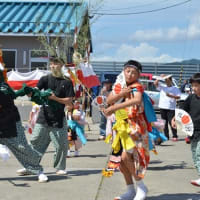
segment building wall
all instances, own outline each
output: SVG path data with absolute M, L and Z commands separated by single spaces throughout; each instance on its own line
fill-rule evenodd
M 44 50 L 43 46 L 42 45 L 38 39 L 38 37 L 28 36 L 0 36 L 0 48 L 2 48 L 2 50 L 16 50 L 16 59 L 15 68 L 13 65 L 12 68 L 20 72 L 24 72 L 31 71 L 30 60 L 30 50 Z M 67 59 L 72 62 L 73 46 L 73 37 L 69 36 L 71 37 L 65 37 L 61 38 L 61 42 L 60 45 L 61 51 L 65 50 L 66 51 Z M 47 62 L 48 64 L 48 55 L 43 63 L 44 62 L 45 62 L 45 67 Z M 24 57 L 24 52 L 25 54 L 26 59 L 25 65 L 23 61 Z M 54 41 L 55 37 L 52 37 L 51 36 L 50 40 Z M 40 61 L 36 61 L 33 62 L 41 62 L 41 59 Z M 9 67 L 7 67 L 10 71 Z M 67 40 L 67 42 L 64 41 Z
M 17 53 L 16 55 L 17 57 L 16 62 L 16 66 L 15 70 L 24 71 L 29 71 L 29 50 L 40 49 L 42 48 L 40 43 L 37 39 L 37 37 L 25 36 L 0 36 L 0 45 L 3 50 L 6 49 L 16 49 Z M 23 64 L 24 51 L 25 53 L 26 51 L 26 64 Z

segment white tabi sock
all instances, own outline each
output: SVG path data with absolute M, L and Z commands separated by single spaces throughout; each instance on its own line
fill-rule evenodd
M 137 186 L 136 195 L 134 199 L 135 200 L 145 200 L 148 190 L 143 181 L 141 179 L 140 181 L 136 181 Z
M 133 200 L 134 197 L 136 193 L 135 194 L 135 189 L 133 184 L 129 184 L 131 185 L 127 185 L 127 192 L 121 195 L 118 199 L 121 200 Z

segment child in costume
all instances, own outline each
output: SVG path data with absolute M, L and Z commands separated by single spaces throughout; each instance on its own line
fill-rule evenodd
M 114 113 L 115 113 L 116 122 L 112 128 L 116 132 L 116 136 L 113 140 L 112 146 L 114 155 L 121 155 L 121 160 L 122 161 L 118 160 L 120 170 L 124 176 L 127 186 L 127 192 L 114 199 L 117 200 L 145 200 L 148 190 L 142 179 L 143 179 L 150 159 L 149 152 L 149 144 L 148 131 L 152 131 L 150 122 L 156 121 L 156 117 L 150 114 L 155 112 L 148 109 L 153 109 L 149 98 L 145 95 L 143 87 L 139 82 L 139 78 L 142 67 L 140 63 L 133 60 L 131 60 L 124 64 L 124 69 L 120 75 L 118 79 L 114 85 L 113 90 L 110 94 L 107 99 L 107 104 L 112 105 L 103 111 L 108 117 Z M 136 184 L 136 190 L 135 192 L 134 181 Z
M 191 77 L 190 82 L 192 86 L 193 93 L 188 96 L 181 107 L 181 109 L 182 109 L 189 113 L 193 122 L 194 129 L 192 137 L 190 137 L 191 147 L 193 161 L 196 168 L 199 176 L 200 176 L 200 123 L 199 124 L 200 120 L 200 73 L 196 73 Z M 200 177 L 198 179 L 194 180 L 191 181 L 191 184 L 200 187 Z M 172 125 L 175 129 L 176 127 L 175 116 L 172 120 Z
M 66 112 L 68 128 L 68 135 L 69 147 L 67 156 L 70 157 L 71 152 L 70 148 L 74 145 L 75 150 L 74 155 L 75 156 L 79 156 L 79 150 L 82 146 L 82 144 L 86 145 L 86 139 L 84 131 L 84 125 L 86 124 L 85 119 L 85 112 L 82 111 L 80 105 L 81 104 L 77 101 L 75 101 L 75 103 L 68 106 L 67 107 L 67 112 Z
M 153 142 L 153 144 L 158 145 L 159 145 L 164 142 L 168 140 L 168 139 L 164 134 L 163 132 L 165 124 L 165 121 L 161 119 L 156 120 L 158 121 L 152 123 L 152 130 L 153 131 L 149 132 L 149 138 L 151 138 Z

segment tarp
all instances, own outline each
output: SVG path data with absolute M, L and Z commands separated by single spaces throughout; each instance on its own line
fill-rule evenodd
M 21 89 L 23 83 L 25 83 L 29 86 L 31 87 L 35 87 L 41 77 L 49 73 L 49 71 L 41 70 L 37 69 L 31 72 L 23 73 L 15 71 L 11 71 L 7 73 L 8 79 L 8 83 L 14 90 L 18 90 Z M 75 68 L 71 69 L 70 67 L 70 70 L 74 73 L 75 77 L 79 79 L 79 84 L 81 83 L 86 86 L 84 87 L 90 88 L 100 85 L 100 83 L 99 79 L 96 74 L 95 74 L 91 65 L 92 64 L 85 63 L 81 63 L 78 70 L 76 72 Z M 69 75 L 68 75 L 74 82 L 74 78 Z M 68 74 L 68 70 L 67 70 L 63 72 Z M 77 84 L 76 80 L 75 83 Z
M 14 90 L 18 90 L 21 89 L 23 83 L 25 83 L 28 85 L 26 86 L 34 87 L 36 86 L 40 78 L 45 75 L 49 73 L 48 71 L 38 69 L 33 71 L 25 73 L 21 73 L 16 71 L 11 71 L 7 73 L 8 79 L 8 83 Z

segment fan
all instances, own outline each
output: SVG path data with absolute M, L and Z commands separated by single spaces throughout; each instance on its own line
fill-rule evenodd
M 177 131 L 180 132 L 182 132 L 188 136 L 192 136 L 193 134 L 194 127 L 193 124 L 192 120 L 189 114 L 185 111 L 181 109 L 175 109 L 175 119 L 177 127 Z

